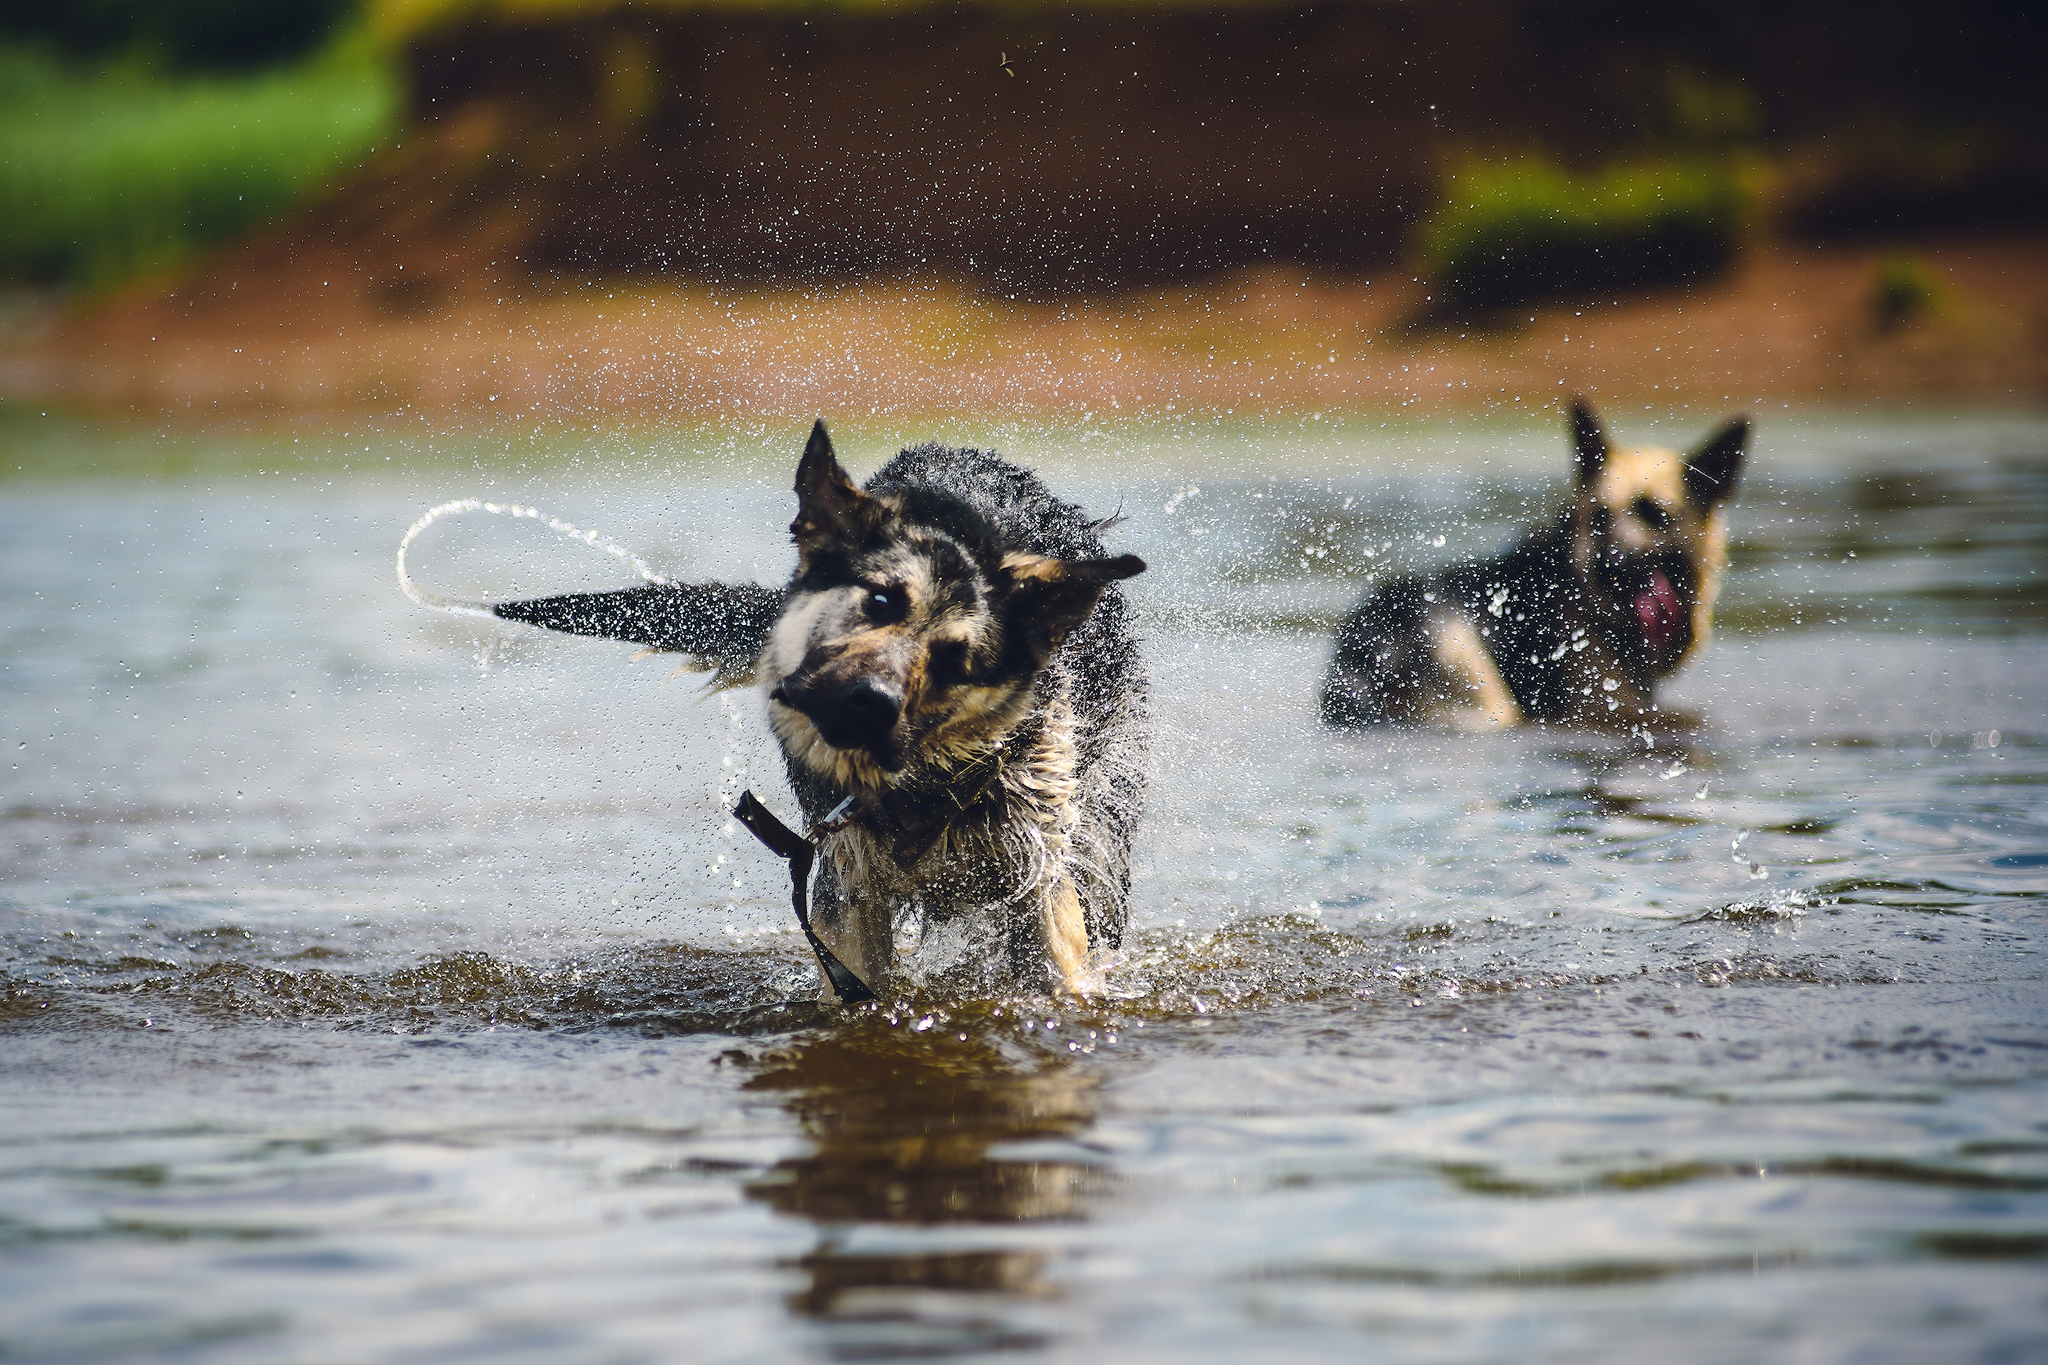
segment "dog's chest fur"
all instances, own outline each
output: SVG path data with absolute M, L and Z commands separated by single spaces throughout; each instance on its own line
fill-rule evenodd
M 1010 736 L 991 771 L 965 773 L 965 789 L 926 791 L 904 800 L 887 791 L 870 804 L 865 816 L 830 836 L 823 848 L 848 895 L 879 896 L 898 908 L 914 905 L 926 915 L 944 917 L 1003 904 L 1061 874 L 1082 809 L 1078 799 L 1078 766 L 1069 708 L 1058 699 L 1046 706 L 1046 720 L 1027 734 Z
M 1657 679 L 1639 647 L 1636 626 L 1590 576 L 1576 569 L 1565 535 L 1556 532 L 1531 538 L 1509 556 L 1442 577 L 1441 586 L 1473 622 L 1505 684 L 1527 716 L 1555 717 L 1589 709 L 1635 711 L 1650 704 Z

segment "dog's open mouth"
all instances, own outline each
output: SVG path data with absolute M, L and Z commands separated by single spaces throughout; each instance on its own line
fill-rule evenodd
M 1662 571 L 1651 571 L 1648 583 L 1632 598 L 1632 606 L 1646 642 L 1654 651 L 1664 651 L 1677 641 L 1686 626 L 1686 612 L 1677 592 L 1668 577 Z

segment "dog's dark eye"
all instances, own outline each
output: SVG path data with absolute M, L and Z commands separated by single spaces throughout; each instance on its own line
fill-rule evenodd
M 1643 522 L 1660 531 L 1668 529 L 1673 523 L 1673 517 L 1665 508 L 1647 496 L 1640 496 L 1634 501 L 1631 511 Z
M 907 614 L 907 596 L 900 587 L 867 588 L 863 601 L 864 612 L 872 622 L 883 625 L 894 624 L 903 620 Z

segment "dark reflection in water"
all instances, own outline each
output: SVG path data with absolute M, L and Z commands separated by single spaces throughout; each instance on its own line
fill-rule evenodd
M 937 1024 L 921 1032 L 881 1016 L 771 1052 L 749 1088 L 778 1093 L 814 1146 L 808 1154 L 783 1161 L 748 1189 L 753 1198 L 818 1225 L 815 1249 L 791 1263 L 809 1280 L 788 1302 L 795 1313 L 833 1328 L 839 1354 L 1014 1349 L 1044 1344 L 1042 1331 L 1006 1320 L 1005 1302 L 1057 1297 L 1046 1277 L 1050 1253 L 1017 1245 L 1015 1225 L 1079 1222 L 1103 1182 L 1097 1167 L 1079 1160 L 1005 1155 L 1006 1145 L 1077 1138 L 1094 1124 L 1093 1081 L 1059 1058 L 1023 1059 L 971 1025 Z M 942 1229 L 950 1225 L 1002 1225 L 1001 1246 L 975 1247 L 952 1235 L 936 1246 L 913 1233 L 907 1245 L 892 1231 Z

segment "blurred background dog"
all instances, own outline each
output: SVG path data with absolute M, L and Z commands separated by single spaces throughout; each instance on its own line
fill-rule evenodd
M 1727 503 L 1735 494 L 1749 434 L 1748 419 L 1735 417 L 1689 456 L 1654 448 L 1616 450 L 1589 404 L 1575 398 L 1569 411 L 1577 474 L 1573 503 L 1554 524 L 1534 530 L 1503 556 L 1426 577 L 1405 577 L 1370 592 L 1341 627 L 1321 698 L 1323 719 L 1338 726 L 1396 720 L 1474 730 L 1503 728 L 1526 720 L 1635 728 L 1658 717 L 1655 688 L 1706 643 L 1725 561 Z

